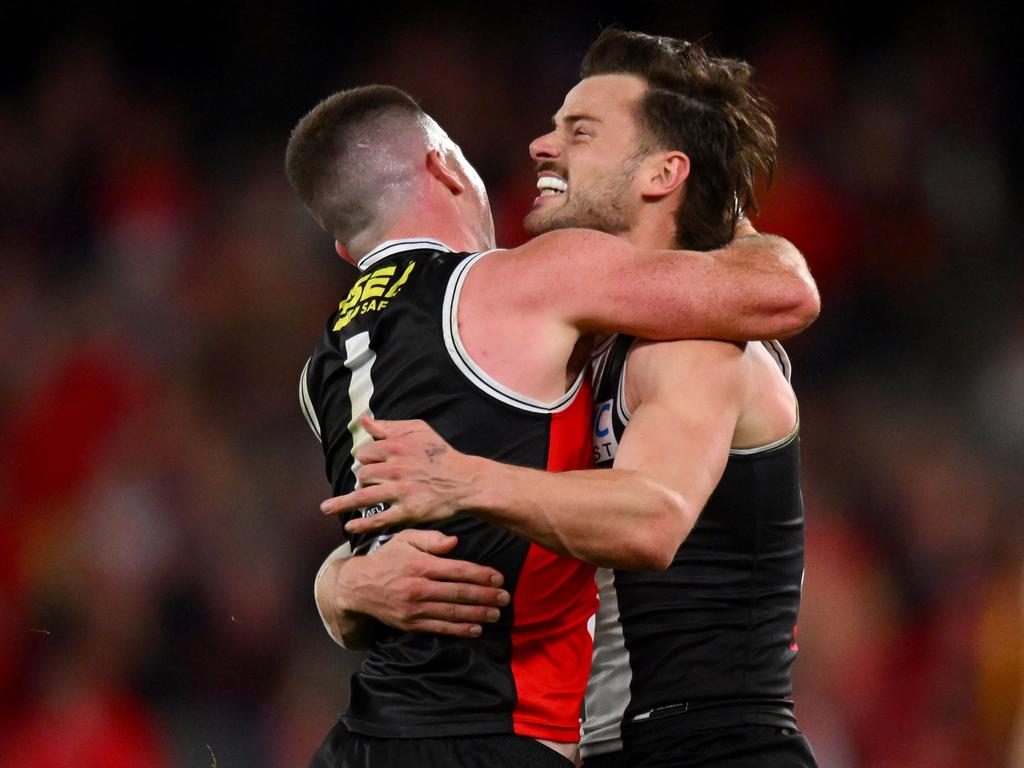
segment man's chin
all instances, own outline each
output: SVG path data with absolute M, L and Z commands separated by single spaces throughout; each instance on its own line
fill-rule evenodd
M 532 210 L 524 217 L 523 224 L 524 229 L 530 236 L 535 236 L 558 229 L 569 228 L 573 226 L 572 222 L 567 222 L 561 218 L 543 210 Z

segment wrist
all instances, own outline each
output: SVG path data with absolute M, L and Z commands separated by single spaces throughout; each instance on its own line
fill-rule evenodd
M 503 468 L 501 464 L 481 457 L 466 455 L 464 464 L 460 472 L 465 479 L 466 491 L 458 504 L 459 510 L 474 512 L 493 512 L 498 505 L 495 490 L 498 485 L 498 476 Z
M 347 543 L 333 551 L 321 566 L 316 576 L 314 584 L 314 598 L 316 607 L 325 629 L 335 642 L 344 647 L 345 643 L 340 635 L 335 618 L 335 597 L 338 592 L 337 585 L 339 573 L 343 571 L 346 563 L 351 555 L 351 549 Z
M 359 612 L 359 591 L 357 583 L 360 569 L 365 562 L 366 556 L 352 558 L 336 565 L 325 574 L 325 580 L 329 585 L 327 598 L 336 616 L 352 612 Z

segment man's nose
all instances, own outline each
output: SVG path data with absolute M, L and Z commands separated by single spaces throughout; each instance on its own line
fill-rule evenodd
M 533 140 L 529 146 L 531 158 L 537 161 L 555 159 L 560 155 L 557 143 L 554 139 L 554 132 L 552 131 Z

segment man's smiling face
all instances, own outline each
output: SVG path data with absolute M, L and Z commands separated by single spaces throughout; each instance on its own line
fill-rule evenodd
M 530 152 L 537 164 L 539 194 L 524 221 L 524 228 L 533 235 L 560 228 L 585 227 L 619 235 L 629 231 L 641 204 L 639 192 L 633 189 L 635 172 L 643 156 L 640 130 L 636 120 L 639 102 L 646 90 L 646 83 L 636 75 L 608 74 L 585 78 L 569 92 L 553 120 L 553 130 L 531 142 Z

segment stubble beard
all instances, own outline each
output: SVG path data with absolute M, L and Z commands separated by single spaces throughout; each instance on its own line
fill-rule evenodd
M 535 235 L 563 228 L 588 228 L 614 235 L 626 234 L 631 228 L 639 202 L 632 199 L 630 195 L 634 166 L 618 168 L 604 176 L 600 182 L 584 189 L 570 189 L 571 197 L 560 205 L 547 209 L 543 206 L 530 211 L 524 219 L 523 225 L 528 234 Z

